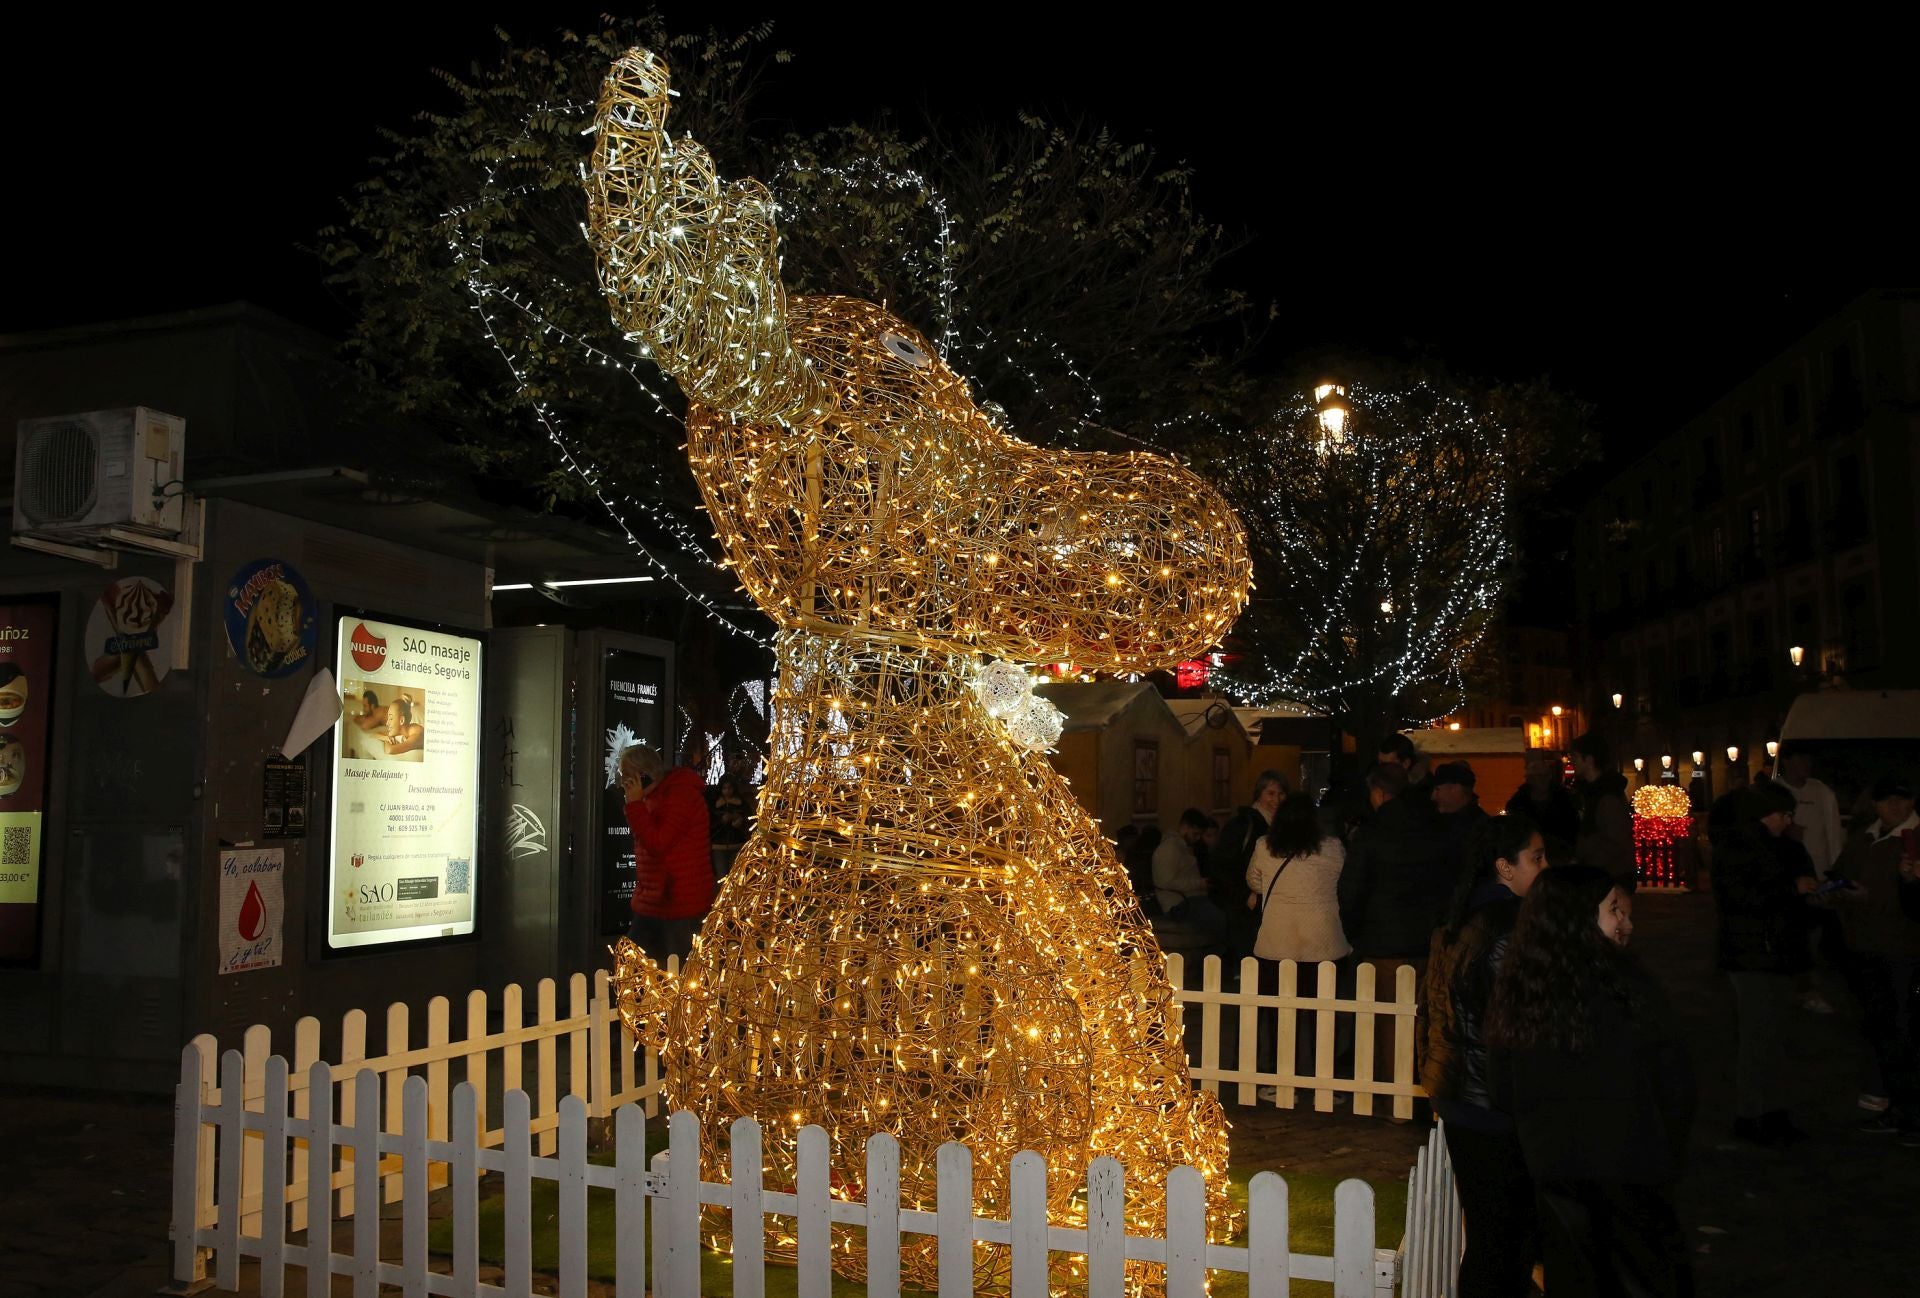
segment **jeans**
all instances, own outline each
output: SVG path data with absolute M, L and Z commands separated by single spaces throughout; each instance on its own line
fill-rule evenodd
M 1786 1107 L 1781 1091 L 1788 1071 L 1784 1037 L 1792 986 L 1791 974 L 1741 971 L 1727 973 L 1735 994 L 1738 1044 L 1736 1060 L 1736 1116 L 1751 1119 Z
M 1210 899 L 1202 895 L 1187 898 L 1167 912 L 1169 918 L 1191 925 L 1201 937 L 1209 953 L 1224 955 L 1227 926 L 1227 915 Z
M 1845 970 L 1849 988 L 1861 1008 L 1861 1030 L 1870 1050 L 1870 1066 L 1864 1090 L 1891 1098 L 1896 1105 L 1911 1112 L 1920 1101 L 1920 1076 L 1916 1075 L 1911 994 L 1919 961 L 1909 957 L 1891 957 L 1850 950 L 1846 958 Z
M 1465 1219 L 1466 1246 L 1459 1273 L 1458 1298 L 1521 1298 L 1531 1291 L 1531 1271 L 1540 1253 L 1540 1229 L 1533 1182 L 1527 1170 L 1517 1136 L 1447 1124 L 1444 1135 Z
M 1305 1077 L 1317 1075 L 1317 1034 L 1319 1011 L 1279 1009 L 1259 1011 L 1255 1066 L 1262 1072 L 1275 1072 L 1277 1063 L 1278 1015 L 1295 1014 L 1294 1074 Z M 1353 1018 L 1351 1014 L 1335 1014 L 1333 1076 L 1351 1077 Z M 1318 962 L 1307 962 L 1297 965 L 1295 994 L 1307 998 L 1318 997 Z M 1351 956 L 1336 961 L 1336 999 L 1353 998 L 1355 969 Z M 1259 963 L 1259 994 L 1266 995 L 1279 994 L 1280 961 L 1261 959 Z
M 692 938 L 700 922 L 698 918 L 676 919 L 665 919 L 635 914 L 627 935 L 647 955 L 657 963 L 664 965 L 669 956 L 677 956 L 684 967 L 690 953 Z
M 1546 1292 L 1554 1298 L 1690 1298 L 1695 1293 L 1686 1237 L 1677 1217 L 1668 1186 L 1582 1180 L 1538 1183 L 1538 1199 L 1542 1231 Z

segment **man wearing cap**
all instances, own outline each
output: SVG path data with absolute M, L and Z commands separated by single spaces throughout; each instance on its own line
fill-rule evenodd
M 1911 992 L 1920 963 L 1920 923 L 1902 911 L 1901 883 L 1915 874 L 1920 825 L 1912 784 L 1902 777 L 1884 774 L 1869 790 L 1876 819 L 1853 834 L 1832 873 L 1852 884 L 1832 894 L 1845 931 L 1847 983 L 1861 1007 L 1861 1028 L 1870 1049 L 1868 1076 L 1858 1104 L 1870 1114 L 1863 1129 L 1874 1131 L 1909 1131 L 1920 1129 L 1920 1076 L 1915 1073 Z
M 1480 806 L 1475 788 L 1476 777 L 1469 763 L 1462 761 L 1449 761 L 1434 767 L 1431 779 L 1431 798 L 1445 845 L 1445 862 L 1451 878 L 1457 878 L 1460 870 L 1468 863 L 1474 831 L 1477 825 L 1488 818 L 1488 813 Z

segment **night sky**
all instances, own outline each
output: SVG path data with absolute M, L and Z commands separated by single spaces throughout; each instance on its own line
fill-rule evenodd
M 779 18 L 773 42 L 797 57 L 769 68 L 760 109 L 772 125 L 816 126 L 891 107 L 900 119 L 1006 117 L 1021 106 L 1102 123 L 1195 166 L 1202 211 L 1250 239 L 1225 274 L 1276 313 L 1258 363 L 1276 367 L 1303 349 L 1427 350 L 1468 373 L 1504 379 L 1542 375 L 1596 402 L 1615 452 L 1672 428 L 1823 315 L 1869 285 L 1914 278 L 1911 207 L 1891 197 L 1912 157 L 1878 156 L 1877 130 L 1893 111 L 1861 98 L 1766 90 L 1788 82 L 1631 33 L 1591 33 L 1529 55 L 1511 30 L 1313 27 L 1296 15 L 1234 22 L 1163 9 L 1149 27 L 1098 8 L 1083 22 L 1031 16 L 1042 8 L 868 6 Z M 429 70 L 491 56 L 495 21 L 530 40 L 591 18 L 602 6 L 392 6 L 312 9 L 311 29 L 164 22 L 48 30 L 16 44 L 6 87 L 16 240 L 0 331 L 11 332 L 246 299 L 335 334 L 346 320 L 299 244 L 338 213 L 334 199 L 367 173 L 376 127 L 448 101 Z M 667 6 L 683 29 L 775 13 L 770 5 Z

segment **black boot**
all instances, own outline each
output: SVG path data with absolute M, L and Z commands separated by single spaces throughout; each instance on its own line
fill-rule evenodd
M 1791 1145 L 1808 1139 L 1807 1133 L 1794 1124 L 1785 1110 L 1776 1110 L 1763 1114 L 1758 1120 L 1759 1133 L 1765 1142 L 1774 1145 Z

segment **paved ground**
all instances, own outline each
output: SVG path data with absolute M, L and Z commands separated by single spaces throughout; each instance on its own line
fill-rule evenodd
M 1701 1294 L 1711 1298 L 1768 1298 L 1773 1295 L 1895 1295 L 1914 1292 L 1920 1218 L 1920 1140 L 1860 1133 L 1855 1099 L 1860 1047 L 1847 1018 L 1798 1015 L 1793 1050 L 1795 1114 L 1815 1139 L 1778 1154 L 1737 1145 L 1730 1139 L 1732 1022 L 1730 991 L 1712 968 L 1713 904 L 1705 896 L 1648 896 L 1637 904 L 1635 948 L 1666 981 L 1694 1043 L 1703 1101 L 1681 1208 L 1695 1248 Z M 133 1298 L 154 1293 L 166 1279 L 171 1106 L 156 1099 L 0 1089 L 0 1298 Z M 1381 1178 L 1402 1175 L 1428 1132 L 1420 1123 L 1231 1106 L 1236 1163 L 1309 1173 Z

